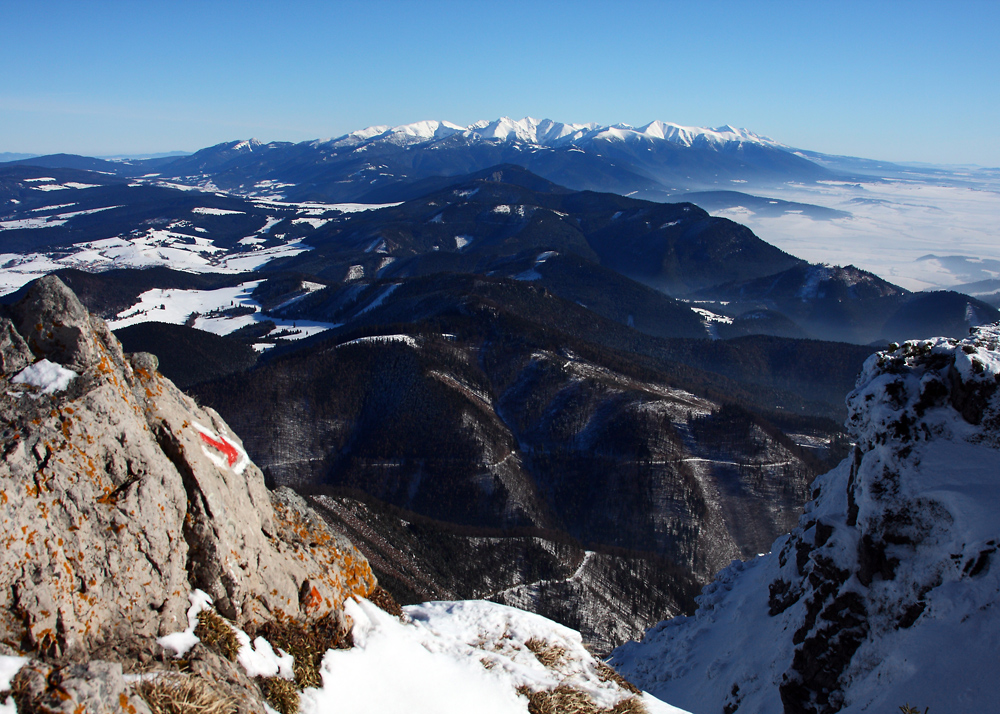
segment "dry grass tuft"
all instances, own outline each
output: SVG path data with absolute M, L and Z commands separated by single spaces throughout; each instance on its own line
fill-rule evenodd
M 529 703 L 528 708 L 529 714 L 599 714 L 600 710 L 596 705 L 592 697 L 585 691 L 566 685 L 561 685 L 554 689 L 528 693 Z
M 6 702 L 7 695 L 13 697 L 17 712 L 21 714 L 35 714 L 46 711 L 44 690 L 40 691 L 31 686 L 32 675 L 38 673 L 32 671 L 32 661 L 18 671 L 11 681 L 10 690 L 3 693 L 0 697 L 0 702 Z M 59 682 L 58 675 L 55 679 L 55 683 Z
M 638 697 L 630 697 L 621 701 L 609 710 L 609 714 L 648 714 L 646 707 Z
M 328 615 L 315 621 L 308 622 L 295 620 L 273 621 L 265 623 L 257 628 L 252 637 L 262 636 L 274 646 L 282 649 L 294 657 L 294 672 L 296 684 L 301 688 L 323 686 L 320 671 L 321 662 L 324 655 L 329 649 L 349 649 L 354 645 L 350 631 L 342 628 L 337 618 Z
M 638 698 L 632 697 L 621 701 L 610 709 L 598 707 L 590 694 L 578 688 L 563 684 L 554 689 L 535 692 L 524 686 L 517 688 L 518 694 L 525 696 L 529 699 L 528 710 L 530 714 L 647 714 L 646 708 Z
M 277 677 L 270 677 L 266 678 L 257 678 L 268 704 L 281 714 L 297 714 L 299 706 L 299 690 L 295 682 Z
M 608 665 L 602 661 L 596 660 L 597 675 L 602 682 L 613 682 L 622 688 L 636 695 L 642 695 L 641 690 Z
M 193 632 L 203 643 L 230 661 L 235 661 L 241 646 L 232 627 L 228 622 L 214 611 L 206 609 L 201 611 L 198 615 L 198 624 Z
M 531 638 L 525 642 L 525 646 L 531 651 L 542 665 L 550 669 L 552 669 L 562 661 L 566 653 L 565 648 L 559 645 L 552 644 L 545 640 Z
M 401 619 L 403 616 L 403 611 L 401 607 L 395 600 L 391 594 L 379 585 L 368 595 L 368 600 L 386 612 Z
M 238 708 L 233 701 L 213 688 L 205 679 L 199 677 L 170 675 L 142 682 L 136 685 L 136 690 L 154 714 L 235 714 Z

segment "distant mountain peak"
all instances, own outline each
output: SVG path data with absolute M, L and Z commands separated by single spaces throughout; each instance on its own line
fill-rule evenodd
M 248 140 L 236 141 L 230 148 L 230 150 L 240 152 L 249 152 L 262 146 L 264 146 L 264 143 L 258 139 L 252 138 Z
M 606 126 L 593 123 L 566 123 L 527 116 L 518 120 L 503 116 L 493 120 L 481 120 L 464 127 L 447 121 L 427 120 L 393 127 L 386 125 L 371 126 L 325 142 L 338 146 L 358 145 L 378 141 L 413 144 L 435 141 L 458 135 L 469 141 L 514 141 L 536 146 L 554 148 L 562 146 L 587 144 L 594 140 L 647 141 L 664 141 L 689 147 L 694 146 L 716 147 L 731 143 L 747 143 L 778 148 L 786 148 L 779 143 L 746 129 L 738 129 L 729 125 L 716 128 L 692 127 L 656 120 L 638 128 L 622 123 Z

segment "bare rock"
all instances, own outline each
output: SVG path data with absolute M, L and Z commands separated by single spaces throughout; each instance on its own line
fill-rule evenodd
M 94 359 L 90 321 L 88 312 L 73 292 L 53 274 L 39 279 L 32 286 L 21 301 L 14 306 L 17 328 L 34 354 L 40 358 L 47 358 L 77 372 L 85 370 Z
M 198 587 L 211 595 L 219 612 L 243 626 L 283 617 L 310 618 L 339 613 L 346 596 L 366 596 L 377 585 L 365 558 L 345 539 L 332 532 L 294 493 L 270 494 L 259 469 L 248 459 L 241 442 L 213 410 L 202 408 L 155 371 L 155 360 L 133 356 L 129 362 L 104 322 L 85 313 L 73 294 L 53 276 L 39 281 L 14 311 L 32 332 L 27 341 L 38 356 L 57 360 L 80 371 L 67 389 L 49 395 L 0 379 L 0 530 L 5 556 L 0 562 L 0 639 L 51 661 L 81 661 L 96 653 L 128 653 L 132 645 L 185 628 L 189 592 Z
M 149 707 L 125 682 L 121 664 L 101 661 L 92 661 L 85 664 L 55 667 L 34 661 L 22 669 L 18 676 L 19 682 L 17 700 L 19 711 L 73 714 L 84 712 L 91 714 L 151 714 Z
M 138 352 L 128 355 L 128 361 L 134 370 L 143 370 L 151 374 L 155 373 L 158 370 L 159 364 L 158 358 L 153 354 L 146 352 Z
M 5 375 L 15 374 L 32 362 L 34 358 L 28 346 L 9 320 L 0 317 L 0 374 Z

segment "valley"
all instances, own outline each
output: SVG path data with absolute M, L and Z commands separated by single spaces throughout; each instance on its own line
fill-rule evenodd
M 114 332 L 126 354 L 156 354 L 156 370 L 228 423 L 269 490 L 299 496 L 328 527 L 350 539 L 384 590 L 405 606 L 436 600 L 486 600 L 536 613 L 578 631 L 590 652 L 618 658 L 656 693 L 655 671 L 633 663 L 634 642 L 661 620 L 696 614 L 698 592 L 795 532 L 816 493 L 812 483 L 858 449 L 856 434 L 845 429 L 845 401 L 875 350 L 942 334 L 958 340 L 979 326 L 1000 320 L 991 252 L 977 258 L 921 253 L 939 225 L 931 200 L 954 207 L 971 200 L 968 223 L 955 226 L 955 241 L 974 246 L 995 199 L 990 175 L 944 176 L 799 151 L 732 126 L 709 130 L 655 122 L 641 128 L 502 119 L 464 127 L 441 121 L 364 129 L 336 139 L 296 143 L 229 142 L 180 157 L 110 161 L 56 154 L 0 164 L 0 309 L 16 310 L 41 276 L 53 274 Z M 914 239 L 907 252 L 883 244 L 866 253 L 858 248 L 892 226 Z

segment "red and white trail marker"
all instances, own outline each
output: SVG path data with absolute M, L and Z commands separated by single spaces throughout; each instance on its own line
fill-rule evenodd
M 233 470 L 236 474 L 241 474 L 250 462 L 248 455 L 240 446 L 226 437 L 194 421 L 192 425 L 199 433 L 204 454 L 214 463 L 221 468 Z

